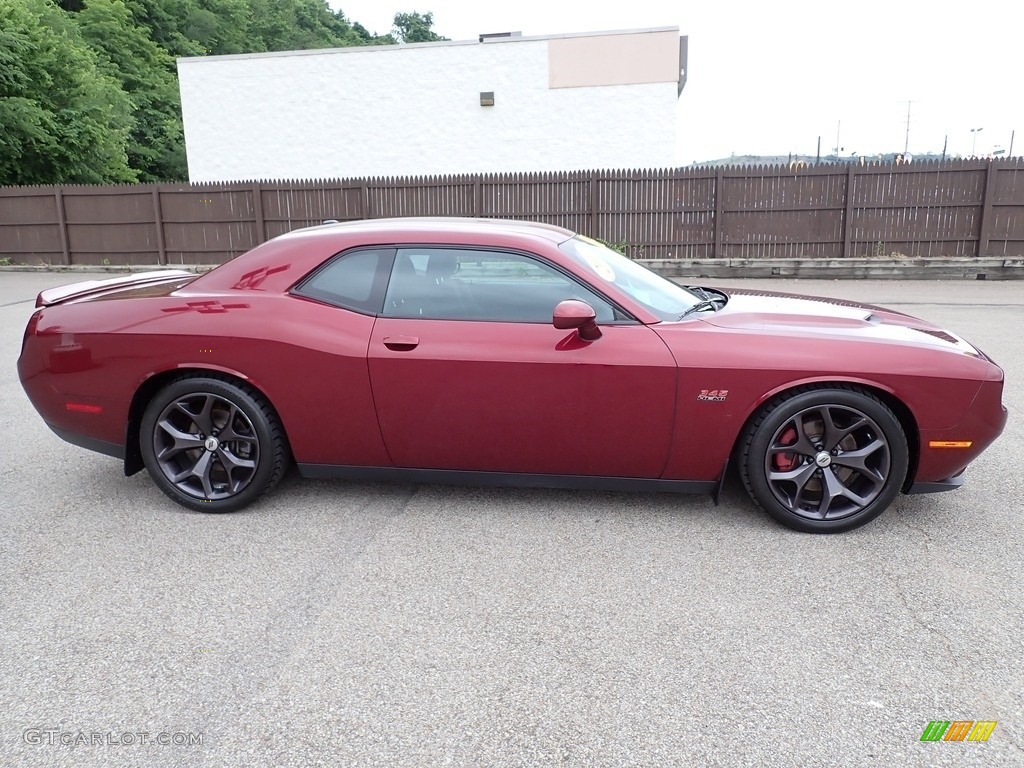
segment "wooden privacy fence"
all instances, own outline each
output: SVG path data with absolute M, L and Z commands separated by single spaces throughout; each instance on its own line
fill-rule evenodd
M 0 187 L 0 260 L 34 264 L 219 264 L 280 233 L 325 221 L 432 215 L 531 219 L 556 224 L 625 247 L 634 258 L 665 259 L 740 258 L 834 258 L 902 255 L 911 257 L 988 256 L 1014 258 L 1024 256 L 1024 160 L 1010 159 L 863 165 L 831 164 L 794 169 L 777 166 L 512 174 L 179 185 Z

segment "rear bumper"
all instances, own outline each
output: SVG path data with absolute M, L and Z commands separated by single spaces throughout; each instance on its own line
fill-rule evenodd
M 955 490 L 961 487 L 964 482 L 964 476 L 962 472 L 954 476 L 941 481 L 925 482 L 914 482 L 906 492 L 908 494 L 920 494 L 941 492 Z
M 71 444 L 122 460 L 126 457 L 124 445 L 116 444 L 90 437 L 58 427 L 48 423 L 49 428 L 60 438 Z

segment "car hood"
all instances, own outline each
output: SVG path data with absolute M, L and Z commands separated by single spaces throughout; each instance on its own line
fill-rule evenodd
M 699 320 L 717 327 L 758 332 L 854 338 L 912 344 L 916 346 L 934 347 L 979 356 L 980 352 L 961 337 L 927 321 L 893 310 L 872 305 L 821 297 L 740 289 L 723 291 L 731 298 L 726 306 L 714 313 L 702 313 Z

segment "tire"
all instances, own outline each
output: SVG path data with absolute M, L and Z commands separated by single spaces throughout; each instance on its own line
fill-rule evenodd
M 275 487 L 285 473 L 290 461 L 290 453 L 280 421 L 268 402 L 258 393 L 225 377 L 210 376 L 178 378 L 156 394 L 147 406 L 140 425 L 140 447 L 145 466 L 156 484 L 171 499 L 192 510 L 213 513 L 233 512 L 246 506 Z
M 740 437 L 738 462 L 742 480 L 754 503 L 787 528 L 813 533 L 836 533 L 850 530 L 870 522 L 888 508 L 904 483 L 908 471 L 909 453 L 907 437 L 896 415 L 877 397 L 853 386 L 829 385 L 805 387 L 784 393 L 765 404 Z

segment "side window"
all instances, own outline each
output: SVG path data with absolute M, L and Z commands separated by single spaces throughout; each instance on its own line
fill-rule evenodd
M 361 312 L 375 314 L 380 312 L 382 297 L 392 250 L 361 250 L 345 254 L 332 260 L 313 274 L 294 290 L 296 294 Z
M 436 248 L 400 248 L 397 252 L 383 308 L 384 316 L 438 319 L 544 323 L 550 323 L 554 307 L 564 299 L 584 300 L 596 310 L 598 323 L 624 319 L 606 300 L 557 270 L 537 260 L 516 253 Z

